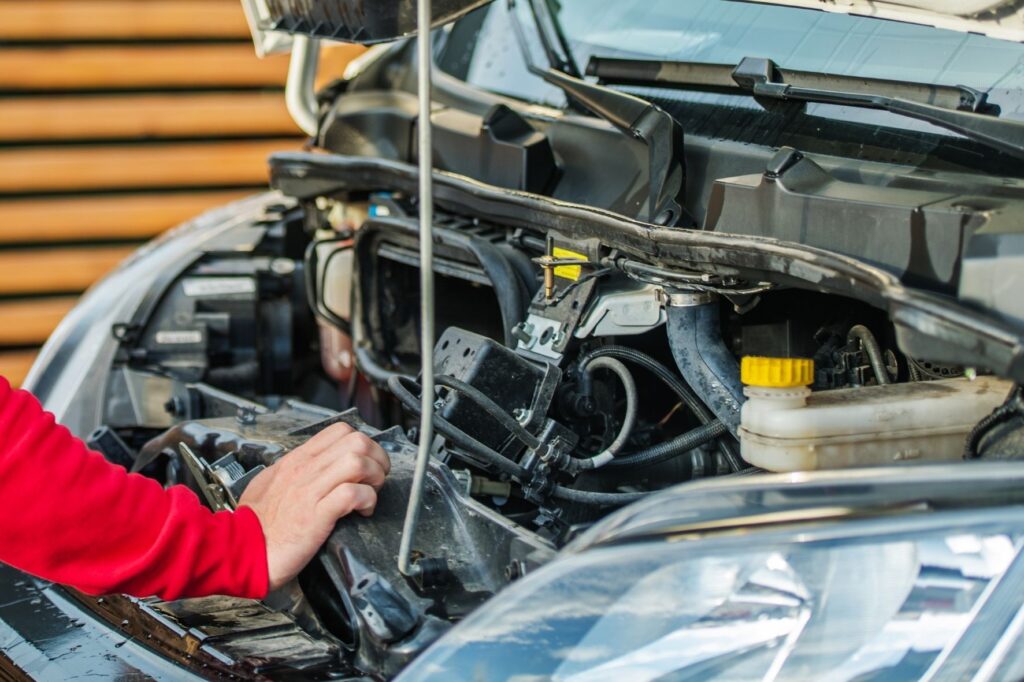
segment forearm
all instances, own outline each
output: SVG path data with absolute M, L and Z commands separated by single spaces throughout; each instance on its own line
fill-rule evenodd
M 166 490 L 156 482 L 109 463 L 61 426 L 27 392 L 11 390 L 4 379 L 0 381 L 0 560 L 42 578 L 69 585 L 93 594 L 123 592 L 139 596 L 158 595 L 165 598 L 211 594 L 262 597 L 267 589 L 266 549 L 259 521 L 249 509 L 214 514 L 200 504 L 194 493 L 180 485 Z

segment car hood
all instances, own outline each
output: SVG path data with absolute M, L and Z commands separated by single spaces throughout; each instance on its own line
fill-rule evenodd
M 758 3 L 797 7 L 933 26 L 944 29 L 982 34 L 995 38 L 1013 41 L 1024 41 L 1024 7 L 1016 0 L 840 0 L 836 2 L 821 0 L 749 0 Z
M 366 44 L 375 44 L 413 35 L 416 30 L 417 0 L 375 0 L 371 3 L 364 0 L 242 0 L 253 30 L 302 34 L 339 41 Z M 431 9 L 432 27 L 442 26 L 481 6 L 488 4 L 491 0 L 433 0 Z

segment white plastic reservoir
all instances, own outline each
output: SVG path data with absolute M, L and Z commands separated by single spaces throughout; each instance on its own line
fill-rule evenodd
M 961 459 L 968 432 L 1006 399 L 1012 387 L 1011 382 L 991 377 L 979 377 L 972 380 L 964 378 L 813 392 L 805 387 L 745 387 L 747 400 L 742 409 L 740 436 L 742 457 L 749 463 L 770 471 L 783 472 L 881 465 L 915 460 L 936 461 Z

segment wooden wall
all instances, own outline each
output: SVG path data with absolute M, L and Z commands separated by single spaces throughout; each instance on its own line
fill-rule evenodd
M 302 138 L 285 110 L 282 91 L 287 69 L 287 55 L 256 59 L 239 0 L 0 0 L 0 373 L 16 384 L 22 380 L 38 348 L 83 290 L 145 240 L 203 210 L 266 187 L 266 157 L 271 151 L 301 147 Z M 323 72 L 335 76 L 360 49 L 341 45 L 325 54 Z

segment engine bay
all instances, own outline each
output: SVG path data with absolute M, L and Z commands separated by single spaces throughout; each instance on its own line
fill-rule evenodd
M 899 333 L 886 311 L 861 299 L 760 278 L 672 267 L 610 247 L 605 241 L 517 227 L 444 208 L 436 220 L 435 438 L 413 556 L 420 569 L 412 580 L 397 569 L 403 516 L 412 486 L 420 402 L 415 201 L 404 191 L 379 189 L 275 199 L 252 224 L 241 224 L 206 248 L 130 321 L 114 329 L 120 344 L 105 394 L 104 425 L 91 435 L 91 445 L 113 460 L 167 484 L 189 484 L 214 508 L 232 508 L 250 478 L 327 425 L 343 420 L 382 444 L 394 465 L 373 518 L 344 519 L 296 584 L 268 597 L 266 604 L 334 654 L 312 658 L 305 672 L 334 670 L 341 659 L 349 671 L 389 678 L 440 635 L 509 584 L 544 564 L 583 530 L 611 512 L 672 485 L 701 478 L 756 475 L 765 468 L 779 471 L 985 456 L 995 442 L 1011 453 L 1019 420 L 1009 382 L 962 365 L 915 358 L 900 351 Z M 800 376 L 781 388 L 744 386 L 742 380 L 757 376 L 750 359 L 804 362 L 784 370 Z M 997 423 L 983 424 L 994 408 L 1011 412 Z

